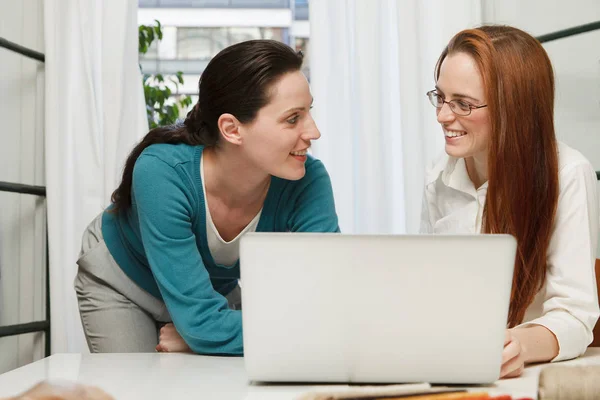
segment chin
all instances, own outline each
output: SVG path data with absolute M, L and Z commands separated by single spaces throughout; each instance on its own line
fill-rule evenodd
M 465 158 L 469 156 L 468 152 L 465 151 L 459 147 L 446 145 L 445 148 L 445 152 L 450 156 L 456 158 Z
M 279 172 L 271 175 L 273 175 L 286 180 L 294 181 L 302 179 L 305 175 L 306 171 L 304 167 L 304 166 L 300 169 L 286 169 L 281 171 L 277 171 Z

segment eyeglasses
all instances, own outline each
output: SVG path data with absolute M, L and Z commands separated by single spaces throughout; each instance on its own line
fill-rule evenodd
M 430 101 L 433 106 L 439 109 L 443 107 L 444 103 L 448 104 L 452 112 L 460 116 L 466 116 L 470 115 L 473 109 L 477 109 L 487 107 L 487 105 L 475 106 L 465 101 L 456 99 L 449 101 L 445 101 L 442 95 L 438 94 L 435 90 L 428 91 L 426 94 Z

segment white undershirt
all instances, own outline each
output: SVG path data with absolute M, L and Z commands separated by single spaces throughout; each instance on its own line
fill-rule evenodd
M 262 208 L 252 220 L 235 238 L 228 242 L 221 237 L 213 221 L 209 210 L 205 184 L 204 169 L 203 165 L 204 157 L 201 157 L 200 169 L 203 193 L 204 197 L 206 220 L 206 233 L 209 250 L 215 262 L 220 265 L 231 266 L 235 264 L 239 258 L 239 240 L 246 232 L 255 232 L 262 212 Z

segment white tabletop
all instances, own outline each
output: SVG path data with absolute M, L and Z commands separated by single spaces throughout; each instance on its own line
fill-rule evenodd
M 293 400 L 299 395 L 315 388 L 315 385 L 256 385 L 247 381 L 242 358 L 201 356 L 188 354 L 142 353 L 132 354 L 57 354 L 7 373 L 0 375 L 0 397 L 13 396 L 25 390 L 42 380 L 71 381 L 99 386 L 119 400 L 152 399 L 203 398 L 213 398 L 221 400 L 272 400 Z M 514 396 L 536 398 L 539 370 L 548 364 L 527 367 L 522 377 L 515 379 L 501 380 L 488 387 L 479 387 L 474 390 L 489 392 L 494 395 L 509 394 Z M 585 355 L 575 360 L 564 362 L 560 365 L 600 365 L 600 348 L 589 348 Z

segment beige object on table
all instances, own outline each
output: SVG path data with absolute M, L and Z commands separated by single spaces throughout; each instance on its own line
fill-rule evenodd
M 543 368 L 539 378 L 538 395 L 539 400 L 593 400 L 600 399 L 600 366 L 551 366 Z

